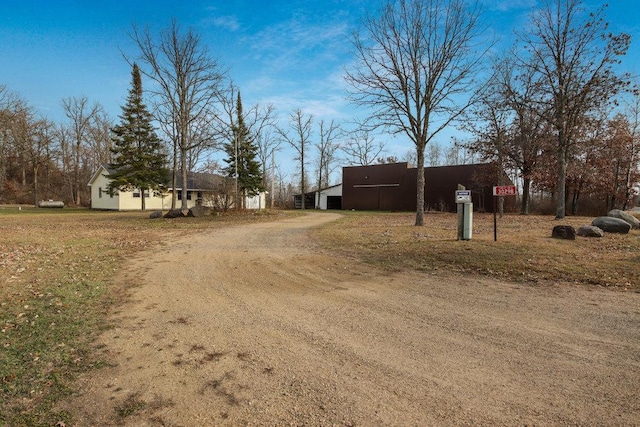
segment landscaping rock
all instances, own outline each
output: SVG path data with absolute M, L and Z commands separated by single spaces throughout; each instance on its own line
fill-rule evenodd
M 640 229 L 640 221 L 632 215 L 622 210 L 617 209 L 613 209 L 606 214 L 610 217 L 622 219 L 623 220 L 630 224 L 632 229 Z
M 164 216 L 166 218 L 174 218 L 185 217 L 187 212 L 189 211 L 184 211 L 180 209 L 171 209 L 173 210 L 169 210 Z
M 578 228 L 577 235 L 583 237 L 603 237 L 604 235 L 604 231 L 600 228 L 596 226 L 590 225 L 584 225 Z
M 189 211 L 188 217 L 189 216 L 194 217 L 198 217 L 209 216 L 212 214 L 212 210 L 208 207 L 202 206 L 193 206 Z
M 576 232 L 573 226 L 565 225 L 558 225 L 553 227 L 552 234 L 552 238 L 556 238 L 570 240 L 576 240 Z
M 162 211 L 153 211 L 149 216 L 150 219 L 158 219 L 163 217 Z
M 605 232 L 627 234 L 631 228 L 631 225 L 627 222 L 621 219 L 608 216 L 602 216 L 594 219 L 590 225 L 598 227 Z

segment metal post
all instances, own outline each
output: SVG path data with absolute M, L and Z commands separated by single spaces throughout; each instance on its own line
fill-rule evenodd
M 494 196 L 493 198 L 494 224 L 494 241 L 497 241 L 497 211 L 496 213 L 497 208 L 497 204 L 496 202 L 497 196 Z

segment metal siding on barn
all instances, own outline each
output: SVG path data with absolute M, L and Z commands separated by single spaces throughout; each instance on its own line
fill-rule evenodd
M 408 171 L 407 163 L 386 164 L 357 167 L 343 167 L 343 208 L 359 210 L 387 210 L 398 211 L 410 209 L 411 202 L 406 201 L 411 190 L 411 186 L 407 184 L 406 175 Z
M 417 169 L 409 167 L 407 163 L 394 163 L 377 165 L 343 168 L 343 209 L 401 211 L 416 211 Z M 469 165 L 446 166 L 425 168 L 425 210 L 447 211 L 452 212 L 456 210 L 455 193 L 459 183 L 472 191 L 474 210 L 492 212 L 492 190 L 497 172 L 494 164 L 474 164 Z M 502 171 L 504 181 L 511 182 Z M 515 203 L 507 198 L 507 203 Z

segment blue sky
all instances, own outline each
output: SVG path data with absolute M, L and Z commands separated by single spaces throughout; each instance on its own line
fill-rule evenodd
M 0 0 L 0 83 L 17 93 L 45 116 L 55 121 L 63 121 L 60 105 L 62 98 L 84 95 L 92 102 L 100 102 L 113 118 L 117 117 L 130 85 L 130 70 L 121 53 L 135 56 L 137 49 L 129 37 L 132 24 L 142 27 L 148 25 L 154 34 L 167 27 L 174 16 L 184 28 L 191 27 L 201 35 L 212 56 L 216 56 L 242 91 L 244 105 L 273 103 L 282 119 L 297 107 L 319 119 L 353 119 L 355 109 L 347 103 L 342 79 L 343 67 L 351 63 L 349 36 L 367 10 L 375 11 L 379 3 L 375 0 L 153 0 L 136 1 L 110 0 Z M 632 36 L 632 46 L 622 66 L 627 70 L 640 75 L 640 6 L 636 0 L 610 0 L 608 14 L 612 32 L 629 32 Z M 510 39 L 513 29 L 523 26 L 536 0 L 485 0 L 489 27 L 505 40 Z M 401 137 L 388 147 L 389 153 L 402 157 L 413 145 Z M 442 144 L 456 132 L 451 130 L 442 136 Z M 587 4 L 602 4 L 597 1 L 587 0 Z

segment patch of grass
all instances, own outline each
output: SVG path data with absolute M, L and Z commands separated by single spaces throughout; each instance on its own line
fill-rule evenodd
M 637 269 L 640 250 L 640 231 L 634 230 L 625 235 L 607 233 L 604 238 L 578 238 L 574 241 L 551 239 L 551 230 L 556 225 L 573 225 L 576 229 L 581 225 L 590 224 L 592 218 L 569 217 L 559 222 L 552 217 L 507 215 L 497 220 L 498 240 L 494 242 L 493 214 L 474 214 L 472 239 L 468 241 L 457 241 L 457 219 L 455 214 L 427 214 L 423 228 L 414 226 L 415 214 L 403 213 L 375 213 L 345 212 L 345 218 L 317 229 L 315 235 L 323 246 L 332 251 L 393 271 L 408 269 L 439 273 L 476 274 L 520 282 L 538 283 L 542 282 L 575 283 L 640 289 L 640 276 Z
M 128 290 L 116 287 L 112 280 L 125 260 L 137 252 L 167 243 L 173 237 L 212 228 L 227 227 L 234 224 L 273 220 L 288 216 L 288 212 L 275 211 L 258 214 L 229 212 L 215 217 L 148 220 L 149 212 L 99 212 L 82 209 L 47 209 L 0 207 L 0 310 L 0 426 L 49 426 L 59 422 L 71 425 L 73 414 L 57 411 L 56 402 L 73 392 L 74 380 L 79 373 L 104 366 L 106 362 L 100 358 L 103 353 L 92 347 L 92 343 L 97 334 L 109 327 L 106 319 L 111 310 L 127 298 Z
M 118 418 L 123 419 L 133 415 L 147 406 L 146 402 L 145 402 L 139 398 L 138 394 L 134 393 L 129 395 L 122 403 L 115 408 L 115 411 Z

